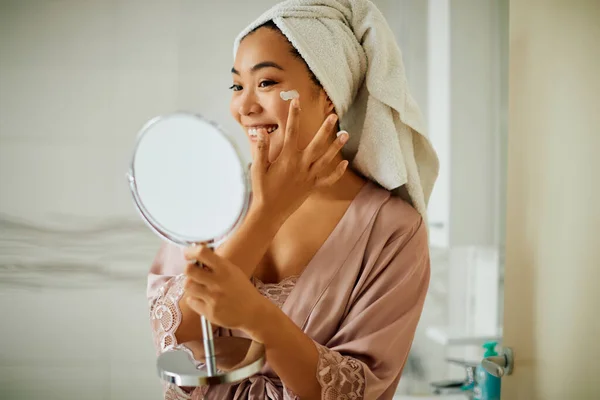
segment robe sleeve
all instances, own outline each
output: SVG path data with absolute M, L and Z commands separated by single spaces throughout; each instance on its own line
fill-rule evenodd
M 325 346 L 315 343 L 319 353 L 317 378 L 322 388 L 321 398 L 325 400 L 342 399 L 374 399 L 395 388 L 407 359 L 421 314 L 430 280 L 430 260 L 426 226 L 420 218 L 411 228 L 388 241 L 371 264 L 366 266 L 357 283 L 347 311 L 337 331 Z
M 175 336 L 176 331 L 182 320 L 182 316 L 179 304 L 184 292 L 185 275 L 183 273 L 185 265 L 185 261 L 180 248 L 164 243 L 160 248 L 152 264 L 148 277 L 147 297 L 149 304 L 151 329 L 157 354 L 179 346 Z M 207 387 L 192 388 L 188 387 L 179 387 L 173 384 L 163 382 L 164 396 L 165 400 L 189 400 L 195 397 L 201 398 L 206 391 Z
M 175 333 L 181 321 L 182 317 L 179 305 L 179 301 L 183 295 L 185 278 L 183 274 L 183 266 L 173 254 L 176 249 L 172 249 L 168 244 L 163 244 L 159 250 L 152 264 L 148 278 L 148 283 L 147 296 L 149 305 L 151 326 L 154 339 L 154 343 L 158 354 L 177 345 Z

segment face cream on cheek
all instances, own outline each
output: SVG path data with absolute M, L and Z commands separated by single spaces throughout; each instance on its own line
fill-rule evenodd
M 289 101 L 296 98 L 299 98 L 299 94 L 296 90 L 293 90 L 289 91 L 284 91 L 280 92 L 280 97 L 285 101 Z

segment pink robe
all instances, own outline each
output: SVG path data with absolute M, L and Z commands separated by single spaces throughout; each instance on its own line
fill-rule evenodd
M 342 218 L 294 284 L 283 282 L 288 288 L 281 308 L 315 343 L 320 355 L 317 370 L 317 379 L 322 386 L 322 399 L 392 399 L 410 350 L 429 284 L 430 262 L 426 227 L 419 213 L 407 203 L 374 183 L 368 182 L 357 195 Z M 148 277 L 148 295 L 158 350 L 162 351 L 177 344 L 173 334 L 179 324 L 176 304 L 181 295 L 181 286 L 176 283 L 185 266 L 181 248 L 165 243 L 158 254 Z M 266 364 L 261 374 L 235 385 L 226 385 L 194 390 L 193 398 L 222 399 L 287 399 L 295 397 Z M 167 389 L 166 398 L 179 399 L 190 398 L 184 391 L 172 387 Z M 218 334 L 244 335 L 240 332 L 219 329 Z

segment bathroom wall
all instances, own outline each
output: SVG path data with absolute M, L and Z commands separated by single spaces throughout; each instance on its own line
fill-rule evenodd
M 143 123 L 155 115 L 178 109 L 200 111 L 221 122 L 240 142 L 244 139 L 229 115 L 228 106 L 233 37 L 252 17 L 276 1 L 235 2 L 235 13 L 231 4 L 190 1 L 142 0 L 96 1 L 0 1 L 0 213 L 0 399 L 160 399 L 161 388 L 155 373 L 155 356 L 150 336 L 144 279 L 159 242 L 141 223 L 132 206 L 124 176 L 134 137 Z
M 599 398 L 600 321 L 598 317 L 600 270 L 600 248 L 597 243 L 600 220 L 598 173 L 600 166 L 599 150 L 600 60 L 600 3 L 593 0 L 578 0 L 567 3 L 555 0 L 544 2 L 544 12 L 540 12 L 540 3 L 533 1 L 510 2 L 510 57 L 509 140 L 506 261 L 505 344 L 513 348 L 515 355 L 515 374 L 503 379 L 503 399 L 557 400 L 562 399 L 590 400 Z
M 228 113 L 232 40 L 247 23 L 277 1 L 269 0 L 206 2 L 191 0 L 46 0 L 0 0 L 0 316 L 0 399 L 160 399 L 160 384 L 155 375 L 155 357 L 150 335 L 145 294 L 145 276 L 159 242 L 140 221 L 131 204 L 124 176 L 134 138 L 141 125 L 151 117 L 174 110 L 198 110 L 223 124 L 250 158 L 244 136 Z M 445 378 L 444 349 L 425 335 L 427 326 L 447 324 L 448 252 L 446 248 L 432 248 L 433 273 L 430 294 L 399 392 L 423 393 L 429 380 Z M 428 75 L 427 2 L 382 0 L 374 2 L 385 12 L 403 50 L 410 87 L 429 120 L 430 87 Z

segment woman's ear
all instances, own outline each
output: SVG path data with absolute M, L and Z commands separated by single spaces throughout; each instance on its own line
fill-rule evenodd
M 328 96 L 326 99 L 326 115 L 328 115 L 336 113 L 334 104 L 333 103 Z M 339 132 L 340 130 L 340 123 L 339 118 L 338 121 L 336 123 L 336 132 Z
M 335 107 L 333 103 L 328 96 L 327 99 L 328 113 L 333 113 L 335 111 Z
M 330 98 L 324 90 L 322 88 L 322 92 L 325 97 L 325 104 L 326 110 L 325 108 L 326 115 L 328 115 L 334 112 L 335 112 L 335 107 L 333 103 Z
M 333 103 L 328 96 L 326 100 L 327 100 L 326 107 L 327 107 L 326 111 L 326 115 L 332 114 L 335 113 L 335 107 Z M 340 122 L 339 119 L 336 123 L 336 131 L 340 132 Z

